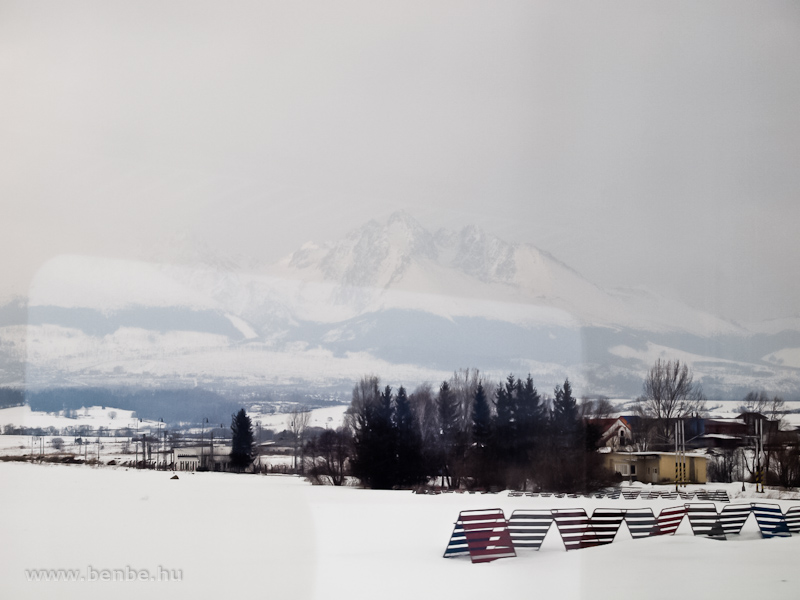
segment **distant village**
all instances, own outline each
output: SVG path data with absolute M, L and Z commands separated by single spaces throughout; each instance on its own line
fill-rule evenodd
M 658 362 L 644 383 L 645 394 L 625 411 L 603 398 L 575 400 L 568 380 L 556 388 L 552 397 L 538 392 L 529 376 L 525 381 L 510 375 L 504 384 L 486 385 L 478 370 L 462 370 L 438 387 L 421 386 L 409 394 L 402 388 L 380 387 L 377 376 L 365 377 L 354 386 L 351 405 L 309 410 L 299 405 L 283 415 L 266 415 L 240 410 L 241 425 L 209 422 L 176 426 L 137 418 L 133 412 L 98 407 L 59 416 L 52 425 L 44 425 L 50 415 L 40 415 L 41 426 L 22 426 L 8 422 L 16 412 L 19 422 L 37 423 L 27 407 L 6 408 L 0 441 L 1 459 L 103 465 L 182 472 L 223 472 L 300 474 L 319 484 L 362 485 L 375 488 L 456 489 L 586 490 L 620 482 L 677 485 L 740 481 L 788 487 L 800 484 L 800 432 L 786 421 L 787 408 L 780 398 L 753 391 L 737 405 L 739 412 L 725 417 L 709 417 L 686 365 Z M 658 379 L 671 376 L 677 386 L 682 375 L 684 388 L 666 395 L 674 404 L 651 397 L 662 393 Z

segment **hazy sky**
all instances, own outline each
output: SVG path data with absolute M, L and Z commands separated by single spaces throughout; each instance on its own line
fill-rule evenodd
M 599 285 L 643 285 L 668 291 L 699 307 L 742 320 L 799 313 L 800 131 L 800 2 L 643 2 L 430 2 L 220 2 L 180 1 L 0 2 L 0 297 L 23 293 L 41 262 L 62 252 L 125 257 L 144 256 L 163 237 L 179 234 L 227 250 L 277 259 L 306 241 L 334 239 L 370 218 L 382 218 L 401 207 L 429 226 L 477 224 L 507 240 L 529 242 L 549 251 Z

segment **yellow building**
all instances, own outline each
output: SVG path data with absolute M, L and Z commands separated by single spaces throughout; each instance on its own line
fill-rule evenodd
M 676 476 L 676 453 L 660 452 L 609 452 L 603 454 L 604 460 L 604 466 L 626 478 L 646 483 L 674 483 Z M 705 484 L 707 479 L 707 457 L 703 454 L 688 453 L 684 455 L 686 460 L 685 483 Z

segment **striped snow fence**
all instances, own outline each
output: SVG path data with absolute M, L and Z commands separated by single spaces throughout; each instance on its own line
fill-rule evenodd
M 450 542 L 443 557 L 448 558 L 469 554 L 473 563 L 482 562 L 488 562 L 501 558 L 506 558 L 516 556 L 515 548 L 509 533 L 508 524 L 501 509 L 488 509 L 484 510 L 475 510 L 461 511 L 452 534 Z
M 714 503 L 687 503 L 681 506 L 665 508 L 656 517 L 651 508 L 622 509 L 612 508 L 596 508 L 590 517 L 584 508 L 559 509 L 515 510 L 507 521 L 501 509 L 473 510 L 460 513 L 444 555 L 445 559 L 469 554 L 473 562 L 487 562 L 516 555 L 515 548 L 539 550 L 553 523 L 567 551 L 598 546 L 612 543 L 624 520 L 633 539 L 675 534 L 684 517 L 688 518 L 693 534 L 711 539 L 724 540 L 730 535 L 739 533 L 752 512 L 763 538 L 788 537 L 793 533 L 800 533 L 800 506 L 790 507 L 784 515 L 779 505 L 752 502 L 748 504 L 728 504 L 718 511 Z
M 751 503 L 752 510 L 757 522 L 763 538 L 780 537 L 790 537 L 791 533 L 785 516 L 782 512 L 779 505 L 766 504 L 762 503 Z
M 692 500 L 716 502 L 729 502 L 730 498 L 726 490 L 702 490 L 686 492 L 670 491 L 663 491 L 631 490 L 619 488 L 606 489 L 591 494 L 587 494 L 583 497 L 600 499 L 602 498 L 617 499 L 621 497 L 627 500 L 644 499 L 648 500 L 657 499 L 671 499 Z M 546 492 L 524 492 L 516 490 L 508 492 L 509 497 L 536 497 L 579 498 L 580 494 L 570 494 Z

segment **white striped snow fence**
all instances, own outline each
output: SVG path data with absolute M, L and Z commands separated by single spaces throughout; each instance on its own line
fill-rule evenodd
M 800 533 L 800 506 L 792 506 L 784 514 L 779 505 L 754 502 L 747 504 L 728 504 L 718 512 L 715 504 L 710 503 L 690 503 L 663 509 L 656 517 L 651 508 L 622 509 L 614 508 L 596 508 L 590 517 L 583 508 L 559 509 L 515 510 L 507 521 L 502 509 L 469 510 L 460 512 L 444 556 L 448 558 L 470 555 L 472 562 L 486 562 L 516 556 L 516 548 L 539 549 L 554 522 L 567 551 L 593 547 L 612 543 L 624 520 L 633 539 L 664 535 L 673 535 L 686 516 L 694 535 L 725 541 L 728 535 L 738 535 L 749 516 L 753 515 L 763 538 L 790 537 L 792 533 Z

